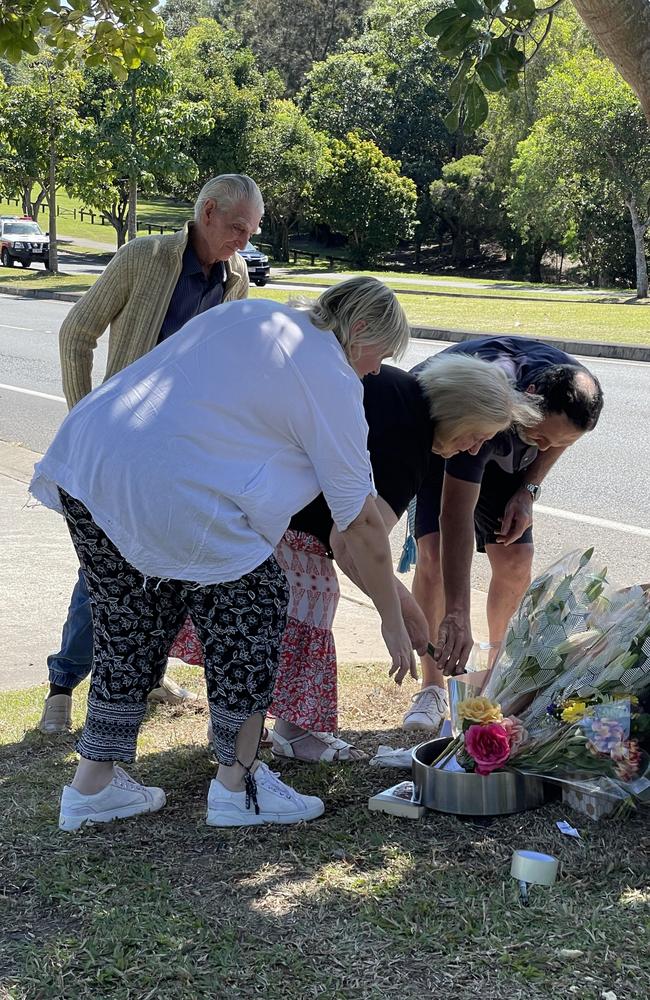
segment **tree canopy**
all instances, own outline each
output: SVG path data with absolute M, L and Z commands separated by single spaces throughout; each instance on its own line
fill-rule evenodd
M 163 25 L 155 10 L 157 3 L 153 0 L 49 0 L 4 0 L 0 5 L 0 57 L 16 64 L 25 54 L 38 55 L 40 50 L 39 37 L 56 52 L 59 64 L 81 54 L 90 66 L 106 65 L 119 79 L 125 80 L 128 70 L 136 68 L 144 61 L 156 62 L 156 47 L 163 39 Z

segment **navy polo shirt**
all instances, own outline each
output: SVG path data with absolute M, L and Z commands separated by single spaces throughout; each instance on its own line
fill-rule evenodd
M 160 343 L 175 333 L 187 322 L 195 316 L 223 302 L 226 274 L 225 264 L 219 260 L 213 265 L 207 278 L 189 240 L 183 254 L 182 269 L 171 297 L 167 311 L 161 327 L 157 343 Z

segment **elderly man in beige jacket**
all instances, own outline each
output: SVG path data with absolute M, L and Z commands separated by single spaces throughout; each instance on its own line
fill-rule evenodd
M 92 390 L 93 352 L 101 335 L 109 328 L 106 380 L 181 329 L 190 318 L 220 303 L 247 297 L 249 284 L 246 263 L 237 251 L 245 247 L 251 235 L 258 230 L 264 207 L 259 187 L 248 176 L 231 174 L 209 179 L 200 192 L 194 208 L 194 220 L 173 234 L 140 238 L 126 244 L 115 255 L 97 282 L 71 310 L 60 329 L 60 350 L 64 393 L 70 409 Z M 80 571 L 63 629 L 61 651 L 48 657 L 50 688 L 39 727 L 46 733 L 63 733 L 71 730 L 72 690 L 89 674 L 92 664 L 92 618 L 84 578 Z M 164 676 L 150 696 L 152 700 L 176 703 L 194 697 Z

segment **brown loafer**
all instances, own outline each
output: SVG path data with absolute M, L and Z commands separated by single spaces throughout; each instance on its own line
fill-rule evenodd
M 67 733 L 72 732 L 72 696 L 64 694 L 51 695 L 46 699 L 41 719 L 38 726 L 40 731 L 49 735 Z

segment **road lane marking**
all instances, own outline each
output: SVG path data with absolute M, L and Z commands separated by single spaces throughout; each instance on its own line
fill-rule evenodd
M 45 393 L 25 388 L 0 383 L 0 391 L 2 389 L 19 393 L 38 397 L 64 403 L 66 402 L 65 398 L 61 396 Z
M 34 328 L 29 328 L 13 324 L 11 325 L 0 324 L 0 328 L 4 329 L 15 330 L 21 330 L 31 332 L 35 332 Z
M 534 509 L 540 513 L 566 520 L 595 526 L 621 532 L 650 538 L 650 529 L 635 525 L 592 516 L 547 506 L 536 504 Z M 0 390 L 6 390 L 64 403 L 66 402 L 64 397 L 6 384 L 0 383 Z
M 536 504 L 534 509 L 540 513 L 566 520 L 592 525 L 594 526 L 650 538 L 650 530 L 637 525 L 605 519 L 593 516 Z

